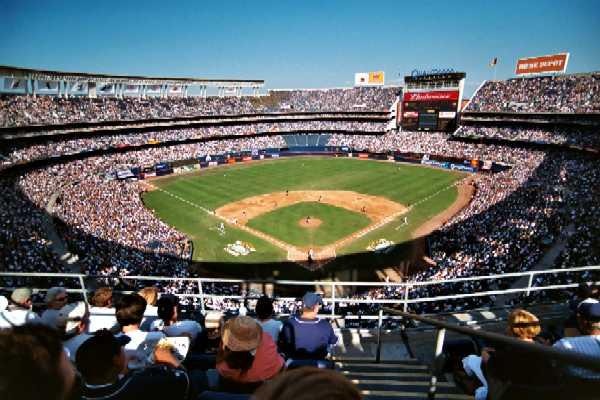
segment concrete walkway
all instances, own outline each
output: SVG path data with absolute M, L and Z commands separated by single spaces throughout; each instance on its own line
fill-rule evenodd
M 81 269 L 78 263 L 78 256 L 74 254 L 70 253 L 66 244 L 58 233 L 52 219 L 54 208 L 56 201 L 60 195 L 60 192 L 55 192 L 50 198 L 45 208 L 46 213 L 44 214 L 43 219 L 42 228 L 52 250 L 55 253 L 67 272 L 76 273 L 80 273 Z

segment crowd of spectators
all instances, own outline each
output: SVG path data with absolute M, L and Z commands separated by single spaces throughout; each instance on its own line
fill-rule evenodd
M 144 98 L 128 97 L 120 99 L 113 97 L 102 97 L 95 99 L 80 97 L 62 98 L 54 96 L 38 96 L 4 95 L 0 96 L 0 127 L 7 127 L 38 125 L 50 125 L 82 122 L 131 121 L 149 119 L 187 117 L 209 115 L 234 115 L 289 111 L 303 112 L 356 111 L 388 111 L 398 94 L 399 88 L 373 88 L 318 89 L 281 91 L 272 92 L 262 98 L 246 97 L 171 97 L 167 98 L 151 97 Z
M 479 138 L 529 142 L 541 144 L 554 144 L 574 146 L 593 149 L 600 149 L 600 130 L 597 128 L 543 128 L 511 127 L 461 126 L 453 135 L 456 137 Z
M 549 113 L 589 113 L 600 112 L 600 73 L 595 73 L 586 74 L 551 76 L 542 76 L 526 78 L 516 78 L 503 81 L 488 81 L 478 90 L 465 111 L 488 112 L 509 112 L 532 113 L 540 112 Z
M 41 144 L 23 145 L 14 145 L 6 149 L 0 162 L 0 168 L 6 168 L 19 163 L 26 163 L 31 161 L 98 150 L 104 150 L 113 148 L 132 147 L 163 142 L 178 141 L 184 141 L 194 139 L 203 139 L 220 136 L 247 136 L 259 134 L 283 132 L 297 133 L 327 131 L 342 131 L 375 133 L 383 133 L 387 124 L 381 122 L 325 121 L 310 121 L 259 123 L 197 128 L 134 133 L 118 135 L 106 135 L 90 137 L 81 137 L 73 139 L 46 142 Z

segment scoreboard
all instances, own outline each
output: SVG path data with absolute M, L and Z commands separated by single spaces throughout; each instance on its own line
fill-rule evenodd
M 397 114 L 399 122 L 403 129 L 410 130 L 453 131 L 456 127 L 456 123 L 460 107 L 466 74 L 458 72 L 450 72 L 446 73 L 429 73 L 415 74 L 404 77 L 405 83 L 400 110 Z

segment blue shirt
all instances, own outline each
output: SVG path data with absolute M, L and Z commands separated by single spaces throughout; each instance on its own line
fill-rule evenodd
M 330 323 L 326 320 L 317 318 L 315 319 L 305 319 L 296 316 L 291 318 L 286 321 L 280 334 L 282 349 L 288 357 L 295 358 L 324 358 L 327 354 L 330 345 L 336 344 L 338 340 Z

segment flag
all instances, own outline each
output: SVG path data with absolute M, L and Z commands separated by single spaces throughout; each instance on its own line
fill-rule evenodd
M 499 58 L 495 57 L 490 61 L 489 66 L 492 67 L 493 67 L 497 65 L 498 59 Z

